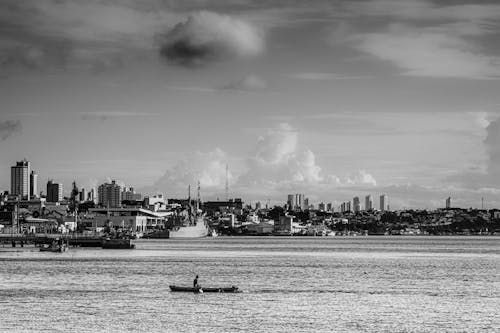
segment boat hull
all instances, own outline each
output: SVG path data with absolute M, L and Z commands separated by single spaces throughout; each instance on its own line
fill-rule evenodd
M 223 288 L 210 287 L 204 288 L 200 287 L 196 288 L 192 287 L 185 287 L 172 285 L 170 286 L 169 286 L 171 291 L 174 292 L 182 292 L 203 293 L 238 293 L 242 292 L 238 289 L 239 288 L 234 286 L 230 287 L 221 287 Z
M 173 239 L 178 238 L 200 238 L 207 237 L 209 233 L 209 230 L 205 223 L 198 223 L 197 225 L 191 226 L 183 226 L 175 228 L 176 229 L 169 230 L 168 237 Z

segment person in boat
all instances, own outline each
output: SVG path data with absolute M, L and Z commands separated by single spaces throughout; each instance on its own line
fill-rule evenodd
M 199 287 L 198 282 L 198 276 L 197 274 L 193 282 L 193 288 L 197 288 Z

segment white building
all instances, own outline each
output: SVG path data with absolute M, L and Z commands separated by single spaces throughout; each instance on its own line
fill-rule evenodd
M 99 228 L 107 227 L 114 228 L 118 228 L 124 231 L 138 232 L 142 233 L 148 230 L 152 230 L 163 227 L 165 222 L 165 218 L 168 214 L 157 213 L 146 209 L 140 208 L 96 208 L 88 210 L 92 214 L 96 214 L 94 219 L 95 225 L 92 227 Z

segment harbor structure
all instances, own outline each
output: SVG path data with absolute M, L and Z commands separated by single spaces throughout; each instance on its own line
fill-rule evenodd
M 107 183 L 101 184 L 98 188 L 98 203 L 103 207 L 117 208 L 121 206 L 121 186 L 117 184 L 114 179 L 111 183 Z
M 20 196 L 22 200 L 23 199 L 30 200 L 30 162 L 25 159 L 24 160 L 16 163 L 16 165 L 11 167 L 11 194 L 16 196 Z
M 63 184 L 61 183 L 56 183 L 52 181 L 54 180 L 49 180 L 47 184 L 47 189 L 46 187 L 47 192 L 46 199 L 47 202 L 61 202 L 63 199 Z
M 98 229 L 106 227 L 118 229 L 122 229 L 122 231 L 129 231 L 135 233 L 143 233 L 149 230 L 164 228 L 165 222 L 165 218 L 170 214 L 156 212 L 146 209 L 133 207 L 123 208 L 110 208 L 105 207 L 101 208 L 97 208 L 89 209 L 90 214 L 95 214 L 95 219 L 87 222 L 89 224 L 86 228 L 94 228 Z

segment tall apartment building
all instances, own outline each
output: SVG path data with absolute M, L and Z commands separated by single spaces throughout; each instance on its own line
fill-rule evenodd
M 360 212 L 361 210 L 360 200 L 359 197 L 354 197 L 353 200 L 353 211 L 356 212 Z
M 451 207 L 451 197 L 448 197 L 445 202 L 445 205 L 446 209 L 452 208 Z
M 380 195 L 380 211 L 383 212 L 387 211 L 388 209 L 389 202 L 388 201 L 388 196 L 384 194 L 382 195 Z
M 365 211 L 368 211 L 373 209 L 373 200 L 371 195 L 367 195 L 365 198 Z
M 38 196 L 38 176 L 35 171 L 31 171 L 30 176 L 30 193 L 32 198 L 37 198 Z
M 98 188 L 98 201 L 99 205 L 106 207 L 115 208 L 121 206 L 121 188 L 114 180 L 110 183 L 101 184 Z
M 49 180 L 47 184 L 47 188 L 46 201 L 49 202 L 59 202 L 63 200 L 63 185 L 60 183 L 54 183 L 53 180 Z
M 30 199 L 30 163 L 26 159 L 20 162 L 16 162 L 16 165 L 11 167 L 11 195 L 17 195 L 24 199 Z
M 306 202 L 305 195 L 303 194 L 288 194 L 287 199 L 287 204 L 290 209 L 297 210 L 303 210 L 307 208 L 306 206 Z

